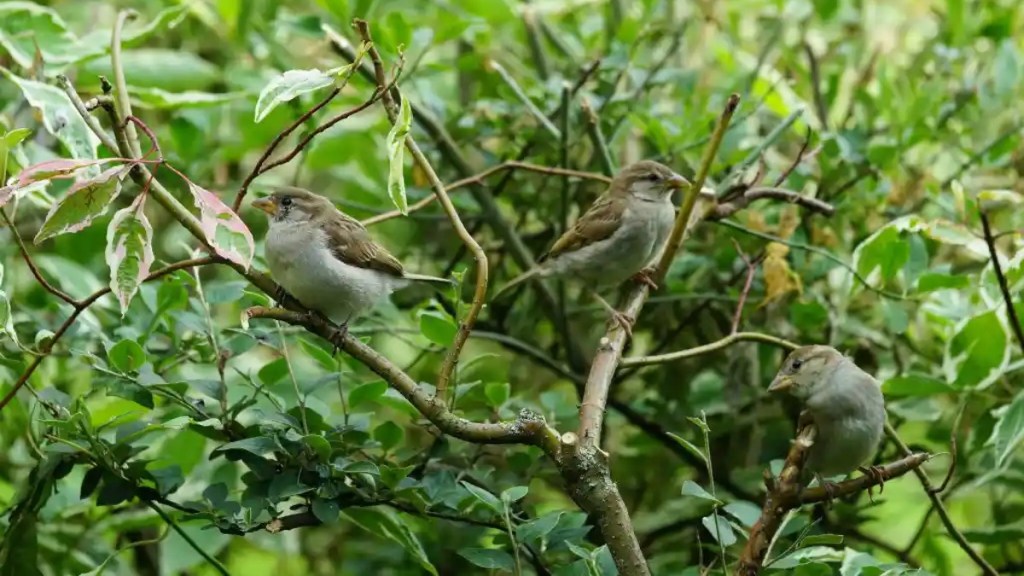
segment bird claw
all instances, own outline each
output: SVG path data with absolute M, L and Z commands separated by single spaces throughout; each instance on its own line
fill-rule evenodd
M 628 339 L 632 339 L 632 329 L 636 320 L 627 314 L 617 311 L 613 311 L 610 321 L 613 321 L 618 324 L 625 333 Z
M 648 267 L 635 274 L 632 278 L 633 281 L 647 286 L 653 291 L 658 290 L 659 286 L 652 278 L 652 276 L 655 272 L 655 268 L 651 267 Z
M 879 489 L 879 495 L 883 494 L 886 477 L 885 471 L 882 467 L 874 465 L 869 466 L 862 466 L 857 469 L 866 476 L 870 477 L 872 481 L 876 482 Z M 873 486 L 869 486 L 868 489 L 869 500 L 874 504 L 873 494 L 872 492 Z
M 342 348 L 343 342 L 348 333 L 348 322 L 345 322 L 335 327 L 335 331 L 330 340 L 331 344 L 333 345 L 332 352 L 332 356 L 336 355 L 340 348 Z
M 281 286 L 277 285 L 273 295 L 275 302 L 277 306 L 283 306 L 285 301 L 290 296 L 286 290 Z

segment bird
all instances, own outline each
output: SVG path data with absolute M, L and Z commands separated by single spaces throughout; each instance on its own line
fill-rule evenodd
M 802 419 L 811 421 L 816 427 L 816 437 L 808 455 L 805 467 L 831 495 L 830 486 L 823 478 L 849 474 L 855 469 L 884 481 L 879 468 L 862 466 L 874 456 L 882 435 L 886 418 L 884 398 L 878 381 L 833 347 L 822 345 L 810 345 L 797 348 L 789 354 L 767 390 L 773 393 L 785 393 L 799 401 L 803 409 Z
M 305 307 L 338 324 L 343 333 L 350 323 L 395 291 L 417 281 L 449 285 L 454 283 L 448 279 L 406 272 L 401 262 L 373 239 L 361 223 L 339 210 L 326 198 L 305 189 L 294 187 L 280 187 L 268 196 L 254 200 L 251 205 L 267 213 L 270 223 L 265 243 L 265 255 L 272 277 L 283 289 Z
M 534 278 L 563 277 L 581 281 L 628 334 L 635 320 L 616 310 L 596 292 L 595 287 L 619 284 L 631 277 L 656 289 L 651 276 L 674 224 L 675 210 L 670 197 L 674 191 L 688 188 L 690 183 L 671 169 L 655 161 L 643 160 L 623 168 L 613 179 L 608 188 L 539 259 L 536 266 L 516 277 L 495 293 L 493 301 L 520 284 Z

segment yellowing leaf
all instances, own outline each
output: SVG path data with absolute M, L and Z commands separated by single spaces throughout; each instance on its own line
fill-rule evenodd
M 761 307 L 781 298 L 787 294 L 793 292 L 801 293 L 802 289 L 800 278 L 790 268 L 786 257 L 789 251 L 789 247 L 783 244 L 771 241 L 765 248 L 766 256 L 762 264 L 765 284 L 765 297 L 761 304 Z
M 152 249 L 152 228 L 143 211 L 145 196 L 140 194 L 131 205 L 115 213 L 108 226 L 105 253 L 106 261 L 110 270 L 110 288 L 118 300 L 123 316 L 139 286 L 149 273 L 154 257 Z

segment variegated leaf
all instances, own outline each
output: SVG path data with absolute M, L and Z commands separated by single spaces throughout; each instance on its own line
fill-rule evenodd
M 201 226 L 207 241 L 219 256 L 236 263 L 248 269 L 254 256 L 255 246 L 252 234 L 236 213 L 213 193 L 189 181 L 189 187 L 197 207 L 200 211 Z
M 130 166 L 116 166 L 105 171 L 93 178 L 75 183 L 62 200 L 52 206 L 34 241 L 37 245 L 47 239 L 60 234 L 77 232 L 87 227 L 97 218 L 103 215 L 120 192 L 122 179 Z
M 118 300 L 123 316 L 126 312 L 131 300 L 137 291 L 139 286 L 148 275 L 154 259 L 152 244 L 153 230 L 143 211 L 146 195 L 139 195 L 131 205 L 115 213 L 108 226 L 105 253 L 106 261 L 110 270 L 110 288 Z
M 410 105 L 407 98 L 402 98 L 400 110 L 395 122 L 387 136 L 386 143 L 389 159 L 389 168 L 387 186 L 389 196 L 396 207 L 402 214 L 406 214 L 408 210 L 408 205 L 404 177 L 404 158 L 405 140 L 411 128 L 412 115 Z

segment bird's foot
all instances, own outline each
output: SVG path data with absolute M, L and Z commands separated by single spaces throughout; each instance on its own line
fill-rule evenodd
M 823 477 L 816 473 L 815 472 L 815 477 L 825 493 L 826 497 L 823 503 L 825 509 L 830 509 L 835 499 L 836 499 L 839 487 L 836 483 L 825 480 Z
M 881 495 L 884 490 L 886 475 L 883 467 L 874 465 L 869 466 L 862 466 L 857 469 L 875 482 L 876 482 L 879 489 L 879 495 Z M 868 488 L 868 493 L 870 501 L 874 503 L 872 490 L 873 486 Z
M 632 339 L 632 329 L 636 320 L 632 317 L 622 312 L 615 310 L 611 311 L 611 318 L 609 322 L 616 322 L 626 334 L 628 339 Z
M 332 351 L 332 356 L 336 355 L 339 349 L 343 347 L 343 342 L 348 333 L 348 321 L 336 326 L 334 332 L 331 337 L 330 341 L 333 346 Z
M 653 291 L 659 288 L 658 284 L 654 281 L 652 277 L 656 271 L 654 267 L 647 267 L 632 276 L 632 281 L 648 286 Z
M 275 302 L 276 306 L 283 307 L 284 303 L 290 296 L 286 290 L 280 285 L 277 285 L 273 295 Z

